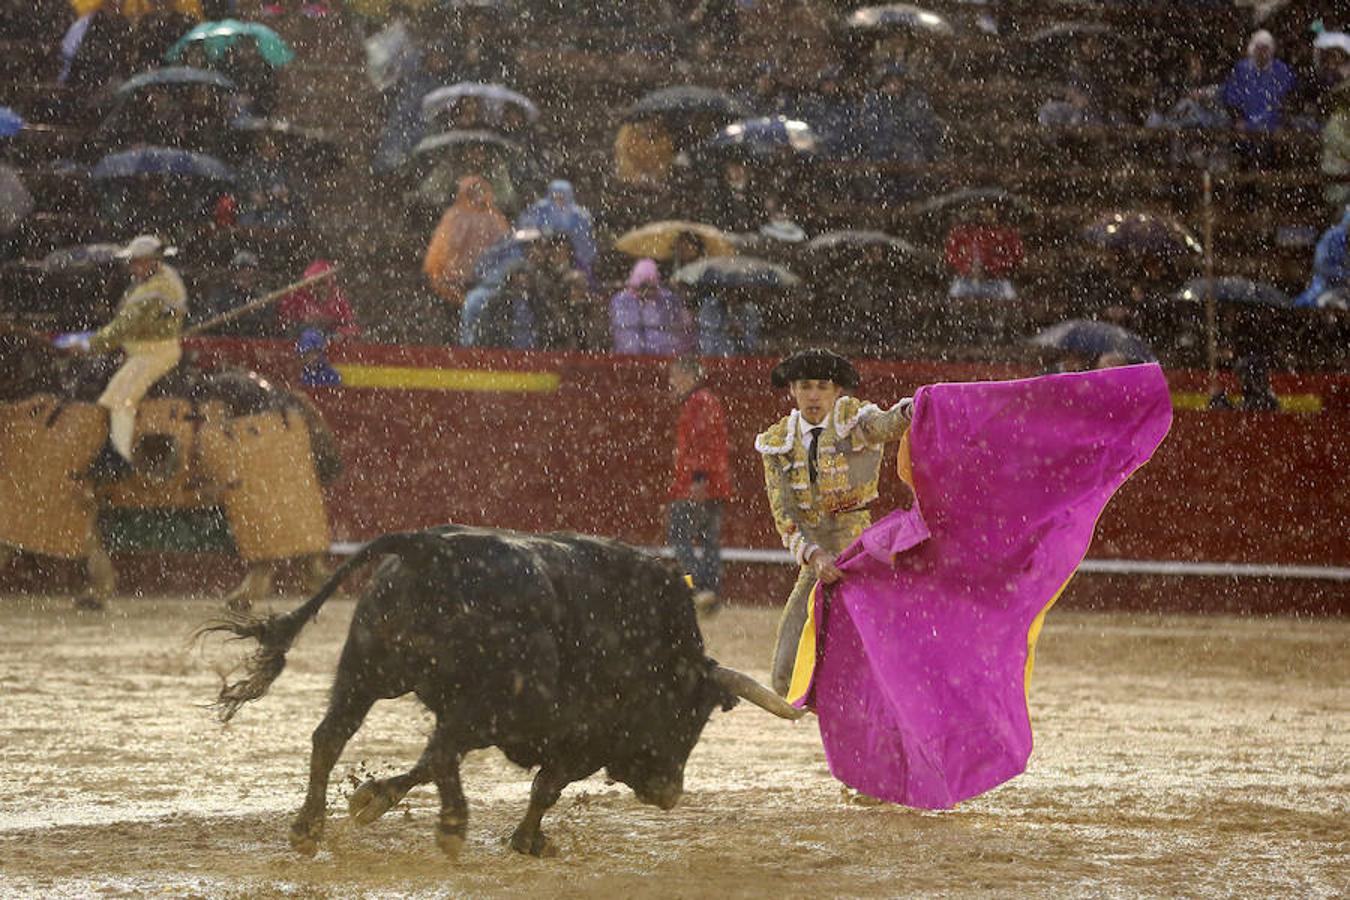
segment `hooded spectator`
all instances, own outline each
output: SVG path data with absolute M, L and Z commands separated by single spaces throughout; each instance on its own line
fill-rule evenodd
M 472 283 L 476 264 L 484 252 L 504 237 L 510 230 L 509 223 L 495 205 L 492 187 L 484 178 L 471 175 L 460 179 L 455 202 L 443 215 L 428 246 L 423 264 L 423 271 L 436 293 L 454 305 L 462 305 L 465 293 Z
M 519 229 L 536 229 L 545 234 L 565 234 L 571 243 L 575 265 L 589 275 L 592 271 L 597 251 L 594 235 L 592 217 L 588 210 L 576 203 L 573 186 L 567 180 L 555 180 L 549 183 L 547 194 L 522 212 L 516 222 Z
M 643 258 L 634 265 L 624 290 L 614 295 L 610 302 L 610 320 L 614 352 L 623 354 L 680 355 L 690 352 L 694 345 L 692 319 L 681 298 L 661 284 L 656 261 Z
M 1325 232 L 1319 240 L 1314 255 L 1313 274 L 1309 287 L 1294 300 L 1294 307 L 1317 307 L 1331 305 L 1328 296 L 1350 289 L 1350 251 L 1347 247 L 1347 237 L 1350 233 L 1350 207 L 1348 205 L 1340 222 Z

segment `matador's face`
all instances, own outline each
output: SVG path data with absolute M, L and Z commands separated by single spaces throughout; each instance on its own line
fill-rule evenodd
M 792 381 L 788 387 L 796 406 L 808 423 L 815 425 L 821 424 L 833 409 L 842 392 L 841 387 L 830 379 L 804 379 Z

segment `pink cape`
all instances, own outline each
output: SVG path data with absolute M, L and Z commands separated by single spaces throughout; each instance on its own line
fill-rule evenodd
M 793 679 L 793 700 L 814 705 L 831 771 L 843 782 L 867 794 L 917 808 L 947 808 L 998 785 L 1024 771 L 1033 744 L 1026 693 L 1040 621 L 1087 552 L 1096 521 L 1114 491 L 1153 454 L 1171 426 L 1169 386 L 1156 364 L 1131 367 L 996 383 L 942 384 L 922 388 L 916 395 L 909 443 L 916 502 L 911 510 L 895 510 L 868 530 L 840 556 L 845 577 L 828 591 L 817 589 Z

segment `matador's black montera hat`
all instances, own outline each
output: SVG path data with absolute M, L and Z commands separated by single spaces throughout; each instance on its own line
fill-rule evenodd
M 796 380 L 829 380 L 846 389 L 856 388 L 860 382 L 859 374 L 850 361 L 844 357 L 829 350 L 821 348 L 811 348 L 794 353 L 781 361 L 772 369 L 771 380 L 773 387 L 785 387 Z

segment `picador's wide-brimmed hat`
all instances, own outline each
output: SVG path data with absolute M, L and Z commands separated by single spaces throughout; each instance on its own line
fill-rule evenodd
M 781 361 L 772 369 L 771 380 L 774 387 L 787 387 L 792 381 L 805 380 L 829 380 L 844 388 L 851 389 L 857 387 L 860 382 L 859 374 L 850 361 L 843 356 L 822 348 L 811 348 L 794 353 Z

